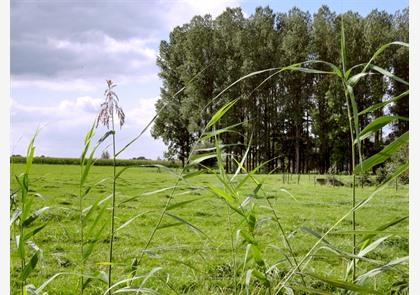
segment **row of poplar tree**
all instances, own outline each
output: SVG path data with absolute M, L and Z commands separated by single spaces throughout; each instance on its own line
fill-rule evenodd
M 240 97 L 239 101 L 220 122 L 218 127 L 224 127 L 243 122 L 235 128 L 236 133 L 223 134 L 221 138 L 227 152 L 226 169 L 231 170 L 235 168 L 232 157 L 239 158 L 244 154 L 252 136 L 252 142 L 246 164 L 249 170 L 261 163 L 271 159 L 264 169 L 303 173 L 314 171 L 325 173 L 332 169 L 338 172 L 351 170 L 351 146 L 344 95 L 339 81 L 333 76 L 298 72 L 288 72 L 277 75 L 258 87 L 271 73 L 256 75 L 237 83 L 212 102 L 213 98 L 232 83 L 251 72 L 276 67 L 281 67 L 311 59 L 317 59 L 339 64 L 341 21 L 343 17 L 346 38 L 348 67 L 369 61 L 374 52 L 383 44 L 393 41 L 408 42 L 408 9 L 390 14 L 384 11 L 373 10 L 365 17 L 351 11 L 341 14 L 333 13 L 327 6 L 323 6 L 313 15 L 294 7 L 286 13 L 275 13 L 268 7 L 256 9 L 253 15 L 246 17 L 240 8 L 227 9 L 214 20 L 210 15 L 196 16 L 187 24 L 174 28 L 169 37 L 169 41 L 161 41 L 157 63 L 160 68 L 160 76 L 163 82 L 160 99 L 156 102 L 156 110 L 159 114 L 152 129 L 152 135 L 156 138 L 161 138 L 168 147 L 166 157 L 180 159 L 183 164 L 190 154 L 193 142 L 199 137 L 205 125 L 214 113 L 228 101 Z M 370 75 L 358 83 L 355 93 L 360 110 L 407 90 L 407 86 L 377 75 Z M 408 81 L 408 49 L 391 47 L 375 63 Z M 386 142 L 408 130 L 408 122 L 403 121 L 392 125 L 364 141 L 363 150 L 364 158 L 381 150 Z M 408 96 L 390 107 L 360 118 L 361 129 L 377 116 L 390 113 L 408 117 Z M 175 95 L 184 86 L 183 91 Z

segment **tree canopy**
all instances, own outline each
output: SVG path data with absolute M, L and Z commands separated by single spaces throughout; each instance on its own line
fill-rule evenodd
M 218 124 L 228 126 L 242 122 L 236 129 L 237 133 L 223 134 L 221 138 L 229 154 L 239 157 L 244 154 L 251 136 L 252 142 L 245 166 L 250 169 L 265 161 L 273 159 L 265 168 L 298 173 L 316 170 L 323 174 L 332 168 L 338 171 L 351 171 L 350 140 L 346 115 L 344 94 L 337 79 L 326 75 L 309 74 L 301 72 L 289 72 L 274 76 L 264 84 L 259 85 L 270 76 L 270 72 L 248 78 L 233 86 L 216 99 L 211 100 L 228 86 L 243 76 L 255 71 L 284 66 L 308 60 L 319 59 L 339 64 L 341 19 L 345 27 L 347 51 L 347 64 L 351 66 L 367 62 L 380 46 L 391 41 L 408 41 L 408 9 L 391 14 L 384 11 L 373 10 L 365 17 L 351 11 L 338 15 L 325 6 L 321 6 L 314 16 L 295 7 L 286 13 L 276 13 L 268 7 L 258 7 L 251 16 L 246 17 L 240 8 L 228 8 L 214 20 L 210 15 L 196 16 L 187 24 L 174 28 L 167 41 L 161 41 L 157 63 L 163 83 L 160 98 L 156 104 L 156 110 L 159 114 L 152 129 L 153 137 L 162 139 L 168 147 L 167 157 L 178 157 L 183 163 L 190 153 L 192 144 L 214 112 L 229 100 L 240 98 L 239 102 Z M 355 93 L 360 110 L 407 90 L 408 86 L 377 75 L 370 75 L 357 85 Z M 408 50 L 404 48 L 391 49 L 375 63 L 408 81 Z M 386 135 L 381 130 L 364 142 L 363 155 L 369 156 L 379 151 L 387 140 L 408 130 L 408 122 L 400 121 L 386 129 Z M 408 96 L 393 104 L 390 108 L 380 109 L 373 115 L 361 116 L 361 129 L 375 118 L 387 113 L 408 117 Z M 226 168 L 229 172 L 236 165 L 226 156 Z

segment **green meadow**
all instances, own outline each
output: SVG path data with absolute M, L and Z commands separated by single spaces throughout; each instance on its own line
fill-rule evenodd
M 227 205 L 225 201 L 208 190 L 207 186 L 222 187 L 216 175 L 204 173 L 181 182 L 171 198 L 168 209 L 153 239 L 144 251 L 147 242 L 171 194 L 171 190 L 161 190 L 176 185 L 176 170 L 156 168 L 130 167 L 117 180 L 115 219 L 117 229 L 114 242 L 113 282 L 128 278 L 133 260 L 143 255 L 137 270 L 137 276 L 148 275 L 155 267 L 155 271 L 143 286 L 162 294 L 231 294 L 239 292 L 245 281 L 242 267 L 247 250 L 246 245 L 236 238 L 238 230 L 247 226 Z M 351 176 L 335 176 L 347 186 L 319 185 L 314 179 L 327 176 L 309 175 L 298 175 L 258 174 L 254 177 L 262 183 L 255 204 L 256 217 L 255 234 L 267 265 L 276 265 L 279 276 L 284 276 L 290 267 L 284 239 L 279 226 L 283 229 L 298 261 L 305 255 L 319 239 L 307 229 L 320 234 L 324 233 L 352 208 Z M 33 210 L 46 206 L 50 209 L 41 216 L 39 222 L 47 222 L 47 226 L 34 237 L 34 241 L 42 250 L 42 256 L 35 271 L 30 274 L 28 280 L 37 287 L 57 273 L 61 273 L 43 290 L 51 294 L 75 294 L 80 280 L 78 276 L 80 261 L 79 193 L 80 165 L 49 165 L 33 164 L 29 175 L 30 183 L 29 194 L 34 196 Z M 408 186 L 394 183 L 375 195 L 371 201 L 356 213 L 357 241 L 361 241 L 364 235 L 384 224 L 408 215 Z M 333 253 L 327 243 L 351 254 L 352 248 L 352 222 L 350 214 L 333 229 L 312 255 L 310 263 L 304 265 L 306 271 L 333 278 L 342 279 L 345 274 L 348 261 Z M 385 240 L 365 257 L 385 264 L 391 260 L 408 255 L 408 219 L 382 231 L 375 239 L 387 236 Z M 86 264 L 85 273 L 107 272 L 109 232 L 111 211 L 109 206 L 100 222 L 107 225 Z M 93 188 L 84 201 L 86 207 L 97 200 L 106 198 L 112 191 L 112 166 L 93 166 L 87 182 L 93 184 L 103 180 Z M 376 276 L 364 285 L 382 294 L 401 276 L 401 269 L 393 268 Z M 11 288 L 14 294 L 20 294 L 18 280 L 20 264 L 15 242 L 11 238 Z M 305 275 L 305 287 L 323 294 L 338 294 L 341 288 Z M 108 288 L 106 283 L 95 278 L 85 289 L 85 294 L 102 294 Z M 24 171 L 24 164 L 11 164 L 11 191 L 18 189 L 14 176 Z M 358 186 L 356 190 L 359 201 L 375 190 L 375 186 Z M 252 195 L 256 185 L 249 180 L 238 192 L 244 196 Z M 291 284 L 297 287 L 294 294 L 314 294 L 298 288 L 302 285 L 297 274 Z M 372 264 L 360 260 L 357 270 L 359 274 L 372 269 Z M 245 176 L 240 175 L 234 180 L 238 182 Z

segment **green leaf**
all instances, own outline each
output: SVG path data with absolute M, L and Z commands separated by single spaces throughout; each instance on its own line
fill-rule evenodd
M 246 293 L 248 295 L 250 294 L 250 283 L 253 270 L 251 269 L 249 269 L 248 271 L 247 269 L 245 281 Z
M 352 211 L 356 211 L 358 210 L 368 203 L 377 193 L 381 191 L 392 181 L 403 173 L 408 170 L 409 166 L 407 162 L 398 167 L 392 174 L 388 176 L 384 182 L 372 192 L 369 196 L 358 203 L 352 210 Z
M 347 90 L 348 94 L 349 94 L 352 108 L 352 112 L 354 125 L 355 139 L 359 138 L 359 131 L 360 133 L 359 124 L 358 109 L 356 99 L 354 95 L 353 88 L 349 85 L 346 86 Z M 362 161 L 362 160 L 361 144 L 359 140 L 357 143 L 359 158 L 359 163 L 363 162 Z
M 89 284 L 91 282 L 95 280 L 102 282 L 106 284 L 108 284 L 108 275 L 103 271 L 98 271 L 93 274 L 94 275 L 87 276 L 87 278 L 88 279 L 84 280 L 82 288 L 84 291 Z
M 47 224 L 48 223 L 44 223 L 44 224 L 38 226 L 25 233 L 24 238 L 25 242 L 27 240 L 43 229 Z
M 165 214 L 180 222 L 185 225 L 186 225 L 195 231 L 196 231 L 200 233 L 206 237 L 209 238 L 201 229 L 194 225 L 184 219 L 180 217 L 167 212 Z
M 127 226 L 136 219 L 141 216 L 146 214 L 150 212 L 152 212 L 152 210 L 148 210 L 148 211 L 138 214 L 131 218 L 125 222 L 114 231 L 116 232 L 122 229 Z
M 385 234 L 384 230 L 388 229 L 388 228 L 393 226 L 399 223 L 408 219 L 408 216 L 403 216 L 405 217 L 398 218 L 378 227 L 371 233 L 366 233 L 368 234 L 364 236 L 359 243 L 362 244 L 361 249 L 365 248 L 371 242 L 372 238 L 381 233 Z
M 285 193 L 286 193 L 286 194 L 296 201 L 297 201 L 296 197 L 287 190 L 287 189 L 282 188 L 278 190 Z
M 29 174 L 30 168 L 31 168 L 35 150 L 34 143 L 37 136 L 39 132 L 39 129 L 37 129 L 35 133 L 31 139 L 29 144 L 28 144 L 26 157 L 25 174 Z
M 404 46 L 408 48 L 409 47 L 408 43 L 397 41 L 393 41 L 395 42 L 392 42 L 385 44 L 378 49 L 373 55 L 371 59 L 369 61 L 365 66 L 363 70 L 363 72 L 366 72 L 368 68 L 369 68 L 371 64 L 384 50 L 392 45 L 395 45 Z
M 361 141 L 369 137 L 377 131 L 381 129 L 388 124 L 394 121 L 400 120 L 407 121 L 408 121 L 408 118 L 399 116 L 380 116 L 371 122 L 360 132 L 359 137 L 356 141 L 356 142 Z
M 230 194 L 224 190 L 220 188 L 210 185 L 208 185 L 209 190 L 218 196 L 222 198 L 228 203 L 232 205 L 235 203 L 235 198 Z
M 41 294 L 42 290 L 51 282 L 56 278 L 61 275 L 66 274 L 64 273 L 57 273 L 55 274 L 51 277 L 42 283 L 42 285 L 35 290 L 35 294 L 37 295 Z
M 85 223 L 88 219 L 93 213 L 95 211 L 99 204 L 99 199 L 98 199 L 91 205 L 90 205 L 82 210 L 83 218 L 83 224 L 85 224 Z M 112 197 L 112 195 L 109 195 L 108 198 Z
M 373 277 L 387 270 L 391 269 L 400 264 L 407 263 L 408 263 L 408 256 L 400 258 L 398 258 L 393 260 L 386 264 L 376 268 L 372 269 L 369 271 L 359 276 L 356 280 L 358 284 L 362 284 L 367 279 L 371 277 Z
M 374 65 L 370 65 L 370 68 L 375 71 L 379 72 L 381 74 L 406 85 L 408 85 L 410 84 L 406 81 L 402 79 L 390 72 L 378 66 Z
M 84 139 L 84 148 L 80 157 L 80 165 L 83 166 L 84 161 L 90 145 L 91 139 L 93 137 L 94 131 L 95 122 L 94 121 L 91 127 L 87 132 Z
M 374 230 L 350 230 L 346 231 L 335 231 L 330 233 L 329 235 L 372 235 L 374 236 L 379 234 L 398 235 L 402 235 L 407 234 L 408 236 L 408 232 L 403 230 L 397 231 L 392 231 Z
M 132 167 L 129 166 L 127 166 L 123 168 L 118 171 L 115 176 L 115 180 L 119 178 L 122 174 L 124 172 L 128 169 Z
M 346 55 L 347 57 L 346 50 L 346 44 L 344 26 L 344 19 L 342 15 L 341 18 L 341 31 L 340 54 L 342 68 L 342 72 L 345 73 L 346 73 Z
M 237 98 L 227 103 L 223 106 L 216 112 L 208 123 L 205 128 L 205 130 L 207 130 L 222 118 L 227 111 L 231 108 L 238 102 L 240 98 Z
M 360 250 L 360 251 L 358 254 L 359 257 L 363 257 L 367 254 L 375 249 L 385 240 L 391 236 L 385 236 L 375 241 L 370 244 L 365 248 Z M 346 276 L 348 276 L 349 275 L 354 264 L 355 263 L 357 263 L 357 259 L 353 260 L 347 265 Z
M 291 289 L 305 292 L 302 294 L 311 294 L 328 295 L 333 295 L 333 293 L 330 293 L 322 290 L 309 288 L 301 286 L 295 285 L 291 285 L 290 288 L 293 288 Z
M 151 278 L 154 274 L 162 269 L 162 267 L 156 267 L 152 269 L 145 277 L 141 284 L 140 283 L 140 288 L 144 288 L 143 287 L 147 281 L 147 280 Z
M 315 231 L 307 227 L 303 226 L 302 225 L 301 230 L 306 232 L 316 237 L 320 241 L 327 245 L 325 247 L 320 247 L 319 249 L 323 248 L 336 254 L 346 258 L 353 259 L 358 259 L 365 260 L 364 258 L 357 255 L 356 255 L 343 251 L 329 242 L 325 237 L 323 239 L 323 236 Z
M 387 100 L 383 102 L 378 103 L 371 106 L 360 112 L 359 111 L 359 116 L 362 115 L 375 111 L 375 110 L 383 108 L 384 106 L 388 104 L 396 101 L 403 97 L 407 96 L 409 93 L 409 91 L 408 90 L 397 96 Z
M 354 69 L 367 65 L 364 63 L 360 64 L 358 64 L 353 66 L 349 69 L 346 71 L 345 76 L 346 77 L 348 78 L 348 76 L 349 78 L 351 73 Z
M 87 186 L 81 197 L 84 198 L 89 193 L 91 189 L 108 180 L 108 178 L 104 178 L 102 179 L 94 184 L 95 185 L 89 186 Z
M 396 152 L 397 152 L 402 145 L 408 142 L 409 138 L 409 133 L 408 131 L 396 139 L 391 143 L 388 145 L 381 151 L 367 159 L 362 162 L 355 167 L 355 172 L 357 173 L 361 173 L 363 166 L 363 171 L 367 171 L 373 167 L 377 165 L 382 163 L 388 159 Z
M 301 226 L 301 230 L 310 234 L 321 240 L 322 239 L 322 241 L 328 245 L 332 245 L 331 246 L 333 245 L 324 238 L 323 240 L 322 237 L 322 235 L 315 231 L 305 226 Z
M 12 226 L 17 219 L 21 215 L 22 211 L 20 208 L 17 208 L 13 213 L 10 219 L 10 226 Z
M 382 294 L 382 293 L 372 289 L 362 286 L 348 282 L 332 278 L 325 277 L 311 272 L 306 272 L 308 273 L 303 273 L 305 274 L 329 284 L 329 285 L 346 290 L 358 292 L 362 293 L 375 294 Z
M 297 67 L 292 70 L 297 71 L 298 71 L 306 73 L 317 74 L 335 74 L 335 72 L 319 70 L 310 68 L 301 67 Z
M 199 164 L 204 161 L 208 159 L 215 158 L 217 157 L 217 155 L 213 153 L 209 153 L 207 154 L 203 154 L 196 157 L 188 164 L 190 165 L 194 165 Z
M 96 231 L 96 233 L 94 237 L 89 239 L 86 243 L 88 247 L 84 247 L 83 250 L 82 258 L 85 262 L 86 261 L 93 251 L 93 250 L 95 246 L 99 240 L 99 237 L 102 233 L 105 228 L 106 224 L 103 224 L 103 225 L 100 229 Z
M 24 281 L 25 281 L 35 268 L 38 262 L 39 258 L 39 251 L 38 251 L 34 253 L 29 262 L 24 267 L 22 272 L 21 273 L 20 278 Z
M 179 222 L 175 222 L 173 223 L 169 223 L 161 224 L 156 228 L 160 230 L 161 229 L 162 229 L 178 226 L 184 225 L 183 223 Z
M 25 257 L 25 250 L 23 237 L 19 236 L 21 235 L 16 235 L 15 240 L 16 238 L 16 244 L 18 251 L 18 252 L 20 259 L 24 259 Z
M 257 242 L 249 233 L 243 230 L 241 230 L 239 231 L 240 235 L 244 238 L 244 240 L 248 242 L 251 246 L 252 248 L 252 245 L 256 244 Z
M 106 207 L 104 206 L 102 206 L 100 210 L 97 214 L 93 222 L 91 222 L 86 234 L 86 236 L 88 239 L 93 232 L 94 232 L 95 228 L 103 214 L 104 214 Z
M 389 235 L 378 239 L 375 241 L 371 243 L 366 247 L 360 250 L 360 251 L 358 255 L 363 257 L 364 256 L 375 249 L 384 241 L 391 236 Z
M 114 294 L 125 293 L 131 293 L 135 292 L 135 294 L 146 294 L 159 295 L 161 294 L 154 290 L 149 288 L 131 287 L 124 287 L 122 288 L 117 290 L 113 292 Z
M 253 275 L 261 282 L 262 282 L 265 287 L 269 287 L 270 286 L 270 282 L 265 275 L 261 272 L 255 269 L 253 271 Z
M 177 203 L 169 206 L 167 207 L 167 211 L 172 210 L 176 208 L 181 207 L 187 204 L 201 200 L 206 198 L 208 197 L 201 197 L 193 199 L 180 202 Z
M 31 212 L 32 205 L 34 201 L 34 198 L 27 198 L 28 195 L 26 193 L 25 196 L 24 200 L 22 200 L 22 203 L 24 203 L 24 207 L 22 213 L 20 217 L 20 219 L 22 222 L 26 220 L 30 216 Z
M 243 167 L 244 164 L 248 154 L 251 147 L 252 140 L 253 136 L 253 134 L 252 132 L 247 147 L 247 148 L 240 162 L 237 166 L 238 166 L 233 176 L 231 177 L 230 182 L 232 182 L 237 176 L 240 172 Z
M 208 132 L 203 133 L 200 139 L 204 141 L 205 140 L 218 135 L 226 133 L 235 133 L 240 135 L 240 133 L 232 129 L 234 129 L 234 128 L 243 124 L 244 124 L 244 122 L 240 122 L 240 123 L 235 124 L 224 128 L 215 130 Z
M 85 145 L 89 143 L 94 134 L 95 124 L 95 123 L 94 121 L 91 127 L 87 132 L 84 138 L 84 141 Z
M 258 246 L 254 244 L 251 247 L 251 255 L 254 260 L 255 261 L 257 265 L 261 266 L 265 266 L 265 263 L 263 258 L 262 257 L 261 252 Z
M 114 135 L 115 133 L 115 131 L 114 130 L 110 130 L 106 132 L 98 141 L 94 149 L 95 151 L 99 146 L 99 145 L 105 141 L 110 135 Z
M 253 178 L 253 175 L 260 169 L 266 165 L 271 161 L 275 159 L 274 157 L 273 159 L 271 159 L 262 163 L 254 168 L 253 170 L 249 172 L 242 166 L 241 169 L 246 173 L 245 177 L 241 180 L 239 184 L 234 187 L 235 191 L 239 191 L 240 188 L 245 184 L 246 184 L 249 179 L 249 178 Z M 235 162 L 239 165 L 239 164 L 236 160 Z
M 94 153 L 92 152 L 90 156 L 87 160 L 83 165 L 80 183 L 80 186 L 83 186 L 86 180 L 89 173 L 90 169 L 93 164 L 94 163 L 93 158 Z
M 177 188 L 177 186 L 169 186 L 171 187 L 162 188 L 164 189 L 159 189 L 154 191 L 143 193 L 137 196 L 132 197 L 120 202 L 118 205 L 119 206 L 123 204 L 131 201 L 144 196 L 148 196 L 153 195 L 170 190 L 173 190 Z
M 22 226 L 27 227 L 33 222 L 43 213 L 49 209 L 49 207 L 44 207 L 42 208 L 37 210 L 28 217 L 28 218 L 23 221 Z
M 183 172 L 183 174 L 181 176 L 182 179 L 186 179 L 200 175 L 204 173 L 206 171 L 202 170 L 195 170 L 197 171 L 187 172 Z
M 356 74 L 348 79 L 348 83 L 352 86 L 356 85 L 359 80 L 363 77 L 367 75 L 369 75 L 369 73 L 362 73 L 364 72 Z

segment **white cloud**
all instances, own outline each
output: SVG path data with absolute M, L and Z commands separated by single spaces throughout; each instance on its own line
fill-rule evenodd
M 89 96 L 83 96 L 72 100 L 66 99 L 61 101 L 58 105 L 48 106 L 25 105 L 19 103 L 14 100 L 11 107 L 11 114 L 12 126 L 18 125 L 21 123 L 29 123 L 33 125 L 40 124 L 53 124 L 57 126 L 77 126 L 84 125 L 88 122 L 92 122 L 99 109 L 102 100 L 97 98 L 93 98 Z
M 131 53 L 138 54 L 147 59 L 147 62 L 153 62 L 156 58 L 157 52 L 152 48 L 146 46 L 146 44 L 155 43 L 159 40 L 149 39 L 132 38 L 126 39 L 118 40 L 100 32 L 95 32 L 96 38 L 83 40 L 83 41 L 64 39 L 48 38 L 47 43 L 53 48 L 60 50 L 67 50 L 79 53 L 85 53 L 89 51 L 101 52 L 105 52 L 113 54 L 126 53 Z M 92 32 L 88 33 L 92 35 Z
M 84 134 L 95 119 L 97 115 L 103 99 L 95 98 L 88 96 L 83 96 L 72 99 L 65 99 L 51 106 L 24 105 L 11 98 L 11 152 L 15 154 L 21 154 L 25 153 L 25 145 L 32 136 L 38 127 L 42 127 L 37 142 L 37 155 L 62 156 L 78 157 L 81 150 Z M 155 114 L 154 105 L 158 98 L 140 98 L 136 107 L 125 110 L 127 119 L 125 124 L 121 130 L 118 130 L 118 142 L 117 147 L 121 148 L 125 144 L 130 141 L 148 124 Z M 165 147 L 162 141 L 153 139 L 148 131 L 121 156 L 127 158 L 138 156 L 144 156 L 155 159 L 162 156 Z M 105 127 L 99 127 L 96 133 L 98 138 L 105 131 Z
M 11 78 L 11 84 L 12 88 L 37 88 L 54 91 L 82 91 L 84 92 L 93 91 L 97 89 L 96 85 L 85 79 L 70 79 L 38 78 L 23 76 L 15 76 Z
M 56 156 L 78 156 L 85 132 L 95 118 L 102 99 L 92 97 L 101 94 L 106 79 L 111 79 L 119 85 L 126 85 L 129 90 L 121 92 L 131 100 L 130 108 L 125 109 L 127 121 L 125 126 L 119 132 L 119 140 L 128 141 L 149 123 L 155 113 L 154 105 L 159 94 L 158 78 L 158 68 L 155 63 L 160 40 L 168 39 L 172 27 L 189 22 L 193 16 L 210 13 L 214 18 L 227 7 L 239 7 L 239 0 L 215 0 L 211 1 L 183 0 L 171 1 L 165 0 L 149 1 L 138 1 L 123 1 L 117 5 L 111 1 L 102 1 L 101 5 L 87 1 L 81 1 L 67 5 L 54 1 L 11 1 L 11 85 L 13 94 L 19 97 L 18 101 L 12 101 L 11 112 L 11 143 L 19 142 L 20 153 L 24 153 L 25 144 L 33 134 L 38 124 L 47 124 L 40 134 L 38 153 Z M 126 153 L 126 157 L 143 155 L 153 158 L 160 156 L 165 148 L 161 140 L 153 140 L 147 131 L 143 138 Z M 138 103 L 133 106 L 132 95 L 137 91 L 144 91 L 145 95 L 153 98 L 138 99 Z M 73 98 L 54 101 L 63 93 Z M 78 96 L 93 93 L 93 96 Z M 47 101 L 54 103 L 46 106 Z
M 228 7 L 232 7 L 231 8 L 240 6 L 240 0 L 217 0 L 207 1 L 203 0 L 199 1 L 195 0 L 182 0 L 180 1 L 176 1 L 170 2 L 170 7 L 166 10 L 165 19 L 168 28 L 172 29 L 173 27 L 187 23 L 196 15 L 200 15 L 211 14 L 214 19 Z
M 223 12 L 227 6 L 234 7 L 240 6 L 240 1 L 238 0 L 219 0 L 205 1 L 189 0 L 184 1 L 190 6 L 192 11 L 194 11 L 199 14 L 206 14 L 208 13 L 215 17 Z
M 126 112 L 127 124 L 128 127 L 137 127 L 144 128 L 153 118 L 155 114 L 155 104 L 159 97 L 153 98 L 143 98 L 139 99 L 137 107 L 133 108 Z
M 78 78 L 44 78 L 25 76 L 11 76 L 11 85 L 13 89 L 25 88 L 29 90 L 32 88 L 36 88 L 51 91 L 62 92 L 66 92 L 70 91 L 75 92 L 94 92 L 102 89 L 105 84 L 105 76 L 100 78 L 95 77 L 82 79 Z M 119 86 L 130 83 L 136 83 L 143 84 L 159 80 L 157 73 L 146 73 L 144 74 L 133 75 L 117 74 L 111 75 L 113 80 L 118 82 Z M 133 69 L 138 69 L 143 66 L 143 62 L 135 59 L 128 61 L 128 66 Z
M 157 53 L 154 49 L 148 47 L 144 45 L 152 41 L 157 43 L 157 40 L 145 40 L 137 38 L 131 38 L 127 40 L 120 40 L 118 41 L 108 36 L 105 36 L 104 44 L 104 50 L 109 52 L 118 53 L 137 53 L 147 57 L 149 61 L 154 61 L 156 59 Z
M 163 0 L 154 2 L 150 1 L 134 1 L 124 2 L 117 6 L 107 2 L 99 6 L 86 3 L 77 3 L 67 6 L 48 1 L 35 5 L 31 2 L 17 2 L 13 4 L 11 12 L 11 65 L 12 87 L 31 87 L 55 91 L 92 91 L 96 89 L 91 82 L 102 81 L 108 77 L 121 83 L 134 77 L 141 81 L 157 77 L 158 68 L 155 63 L 160 40 L 168 39 L 170 30 L 175 26 L 189 22 L 194 15 L 203 15 L 209 13 L 215 17 L 225 10 L 227 6 L 234 7 L 240 4 L 239 0 L 223 0 L 203 1 L 185 0 L 171 1 Z M 105 16 L 112 16 L 110 22 Z
M 63 111 L 71 109 L 74 110 L 89 113 L 97 113 L 99 108 L 102 101 L 101 99 L 93 98 L 89 96 L 81 96 L 83 97 L 78 97 L 75 101 L 73 100 L 65 100 L 60 103 L 58 107 L 59 110 Z

